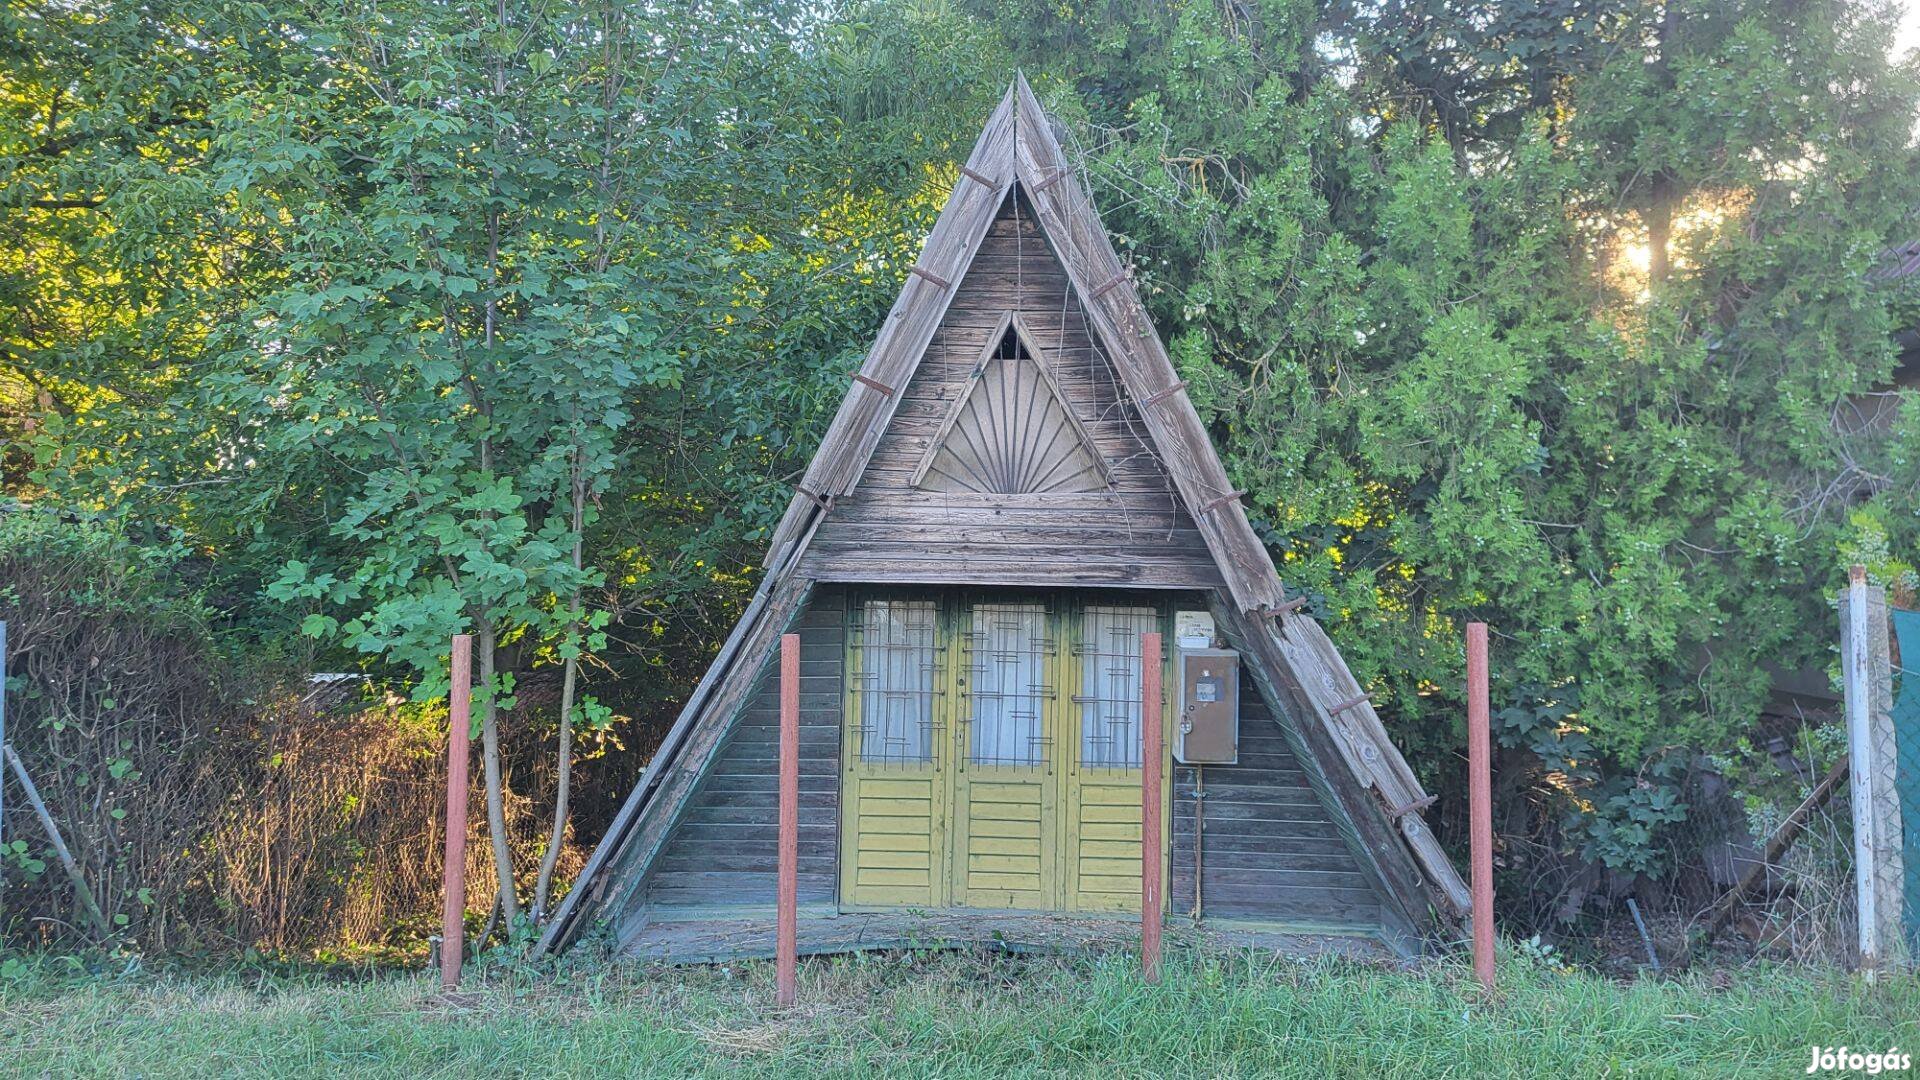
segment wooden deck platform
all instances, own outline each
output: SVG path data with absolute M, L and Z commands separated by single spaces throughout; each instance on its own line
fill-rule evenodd
M 1016 953 L 1085 953 L 1139 948 L 1140 926 L 1136 917 L 1024 912 L 941 911 L 897 911 L 846 913 L 803 911 L 798 923 L 797 951 L 802 955 L 891 950 L 983 948 Z M 675 964 L 696 964 L 773 957 L 775 933 L 772 913 L 716 914 L 712 917 L 658 919 L 645 923 L 623 945 L 623 953 L 631 958 Z M 1165 928 L 1168 945 L 1197 944 L 1252 949 L 1292 956 L 1338 955 L 1371 960 L 1395 960 L 1397 953 L 1377 937 L 1364 932 L 1211 919 L 1197 927 L 1185 919 L 1172 919 Z

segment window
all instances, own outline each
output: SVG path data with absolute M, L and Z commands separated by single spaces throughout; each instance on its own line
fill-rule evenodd
M 1083 610 L 1081 632 L 1081 694 L 1076 698 L 1081 710 L 1081 761 L 1086 767 L 1137 768 L 1142 765 L 1141 692 L 1141 635 L 1157 629 L 1156 611 L 1151 608 L 1089 606 Z
M 923 763 L 933 760 L 933 701 L 936 667 L 936 604 L 929 600 L 868 600 L 864 605 L 856 634 L 860 720 L 859 753 L 863 761 L 886 763 Z
M 1047 684 L 1046 661 L 1053 648 L 1047 635 L 1047 610 L 1044 605 L 980 603 L 973 606 L 973 627 L 968 643 L 970 666 L 970 757 L 975 764 L 1032 765 L 1046 762 L 1048 740 L 1043 705 L 1053 692 Z

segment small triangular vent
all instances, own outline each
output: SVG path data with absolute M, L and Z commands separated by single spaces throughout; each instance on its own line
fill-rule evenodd
M 971 373 L 957 403 L 943 423 L 913 480 L 916 487 L 931 491 L 994 494 L 1074 493 L 1105 490 L 1111 483 L 1110 473 L 1081 424 L 1068 408 L 1055 381 L 1018 320 L 1008 317 Z

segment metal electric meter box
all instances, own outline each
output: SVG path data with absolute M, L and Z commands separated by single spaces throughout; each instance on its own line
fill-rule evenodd
M 1239 713 L 1238 707 L 1240 655 L 1234 650 L 1184 647 L 1177 652 L 1176 681 L 1178 712 L 1174 749 L 1175 759 L 1184 764 L 1237 764 Z

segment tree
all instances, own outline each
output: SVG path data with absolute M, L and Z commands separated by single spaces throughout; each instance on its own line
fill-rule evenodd
M 1399 736 L 1430 769 L 1457 740 L 1458 623 L 1485 618 L 1500 632 L 1511 724 L 1503 737 L 1579 787 L 1578 827 L 1593 857 L 1642 869 L 1651 846 L 1611 843 L 1611 801 L 1672 749 L 1730 749 L 1765 704 L 1771 670 L 1823 663 L 1831 618 L 1822 597 L 1840 582 L 1836 548 L 1852 544 L 1849 507 L 1876 507 L 1874 522 L 1911 521 L 1919 488 L 1909 401 L 1906 427 L 1843 438 L 1832 421 L 1854 396 L 1886 386 L 1902 294 L 1873 276 L 1877 254 L 1913 229 L 1915 70 L 1888 60 L 1889 11 L 1880 5 L 1705 3 L 1626 7 L 1435 2 L 1370 7 L 1293 2 L 1151 5 L 1116 0 L 1079 6 L 974 5 L 973 17 L 993 22 L 1088 149 L 1095 197 L 1135 258 L 1151 305 L 1291 588 L 1309 594 L 1361 678 L 1389 701 Z
M 479 636 L 481 739 L 501 900 L 511 914 L 519 897 L 504 826 L 497 728 L 515 704 L 516 677 L 544 663 L 561 669 L 554 824 L 532 880 L 535 917 L 544 912 L 567 819 L 572 733 L 611 722 L 607 707 L 579 694 L 614 629 L 615 664 L 630 672 L 698 662 L 751 582 L 752 533 L 776 518 L 811 428 L 822 427 L 903 264 L 888 261 L 932 219 L 945 178 L 924 159 L 965 145 L 970 117 L 904 127 L 863 48 L 893 39 L 960 66 L 953 42 L 919 39 L 884 12 L 878 35 L 853 41 L 784 3 L 528 5 L 422 3 L 339 9 L 185 7 L 108 26 L 75 15 L 73 58 L 43 81 L 104 88 L 46 125 L 52 135 L 119 122 L 107 90 L 186 57 L 205 66 L 182 84 L 194 132 L 163 185 L 167 216 L 128 214 L 156 147 L 124 136 L 98 144 L 115 153 L 49 177 L 16 172 L 16 191 L 47 192 L 69 177 L 90 177 L 103 204 L 65 247 L 93 278 L 153 286 L 141 254 L 172 242 L 171 217 L 200 223 L 179 262 L 244 274 L 182 273 L 162 304 L 126 305 L 117 294 L 88 295 L 43 357 L 65 413 L 20 401 L 39 458 L 22 492 L 118 515 L 218 551 L 216 592 L 265 648 L 294 623 L 332 663 L 357 661 L 429 701 L 444 692 L 446 639 L 465 627 Z M 41 266 L 22 266 L 20 292 L 44 303 L 68 287 Z M 132 43 L 111 52 L 93 38 L 109 29 Z M 26 224 L 36 238 L 55 236 L 43 211 Z M 124 319 L 127 341 L 102 332 Z

